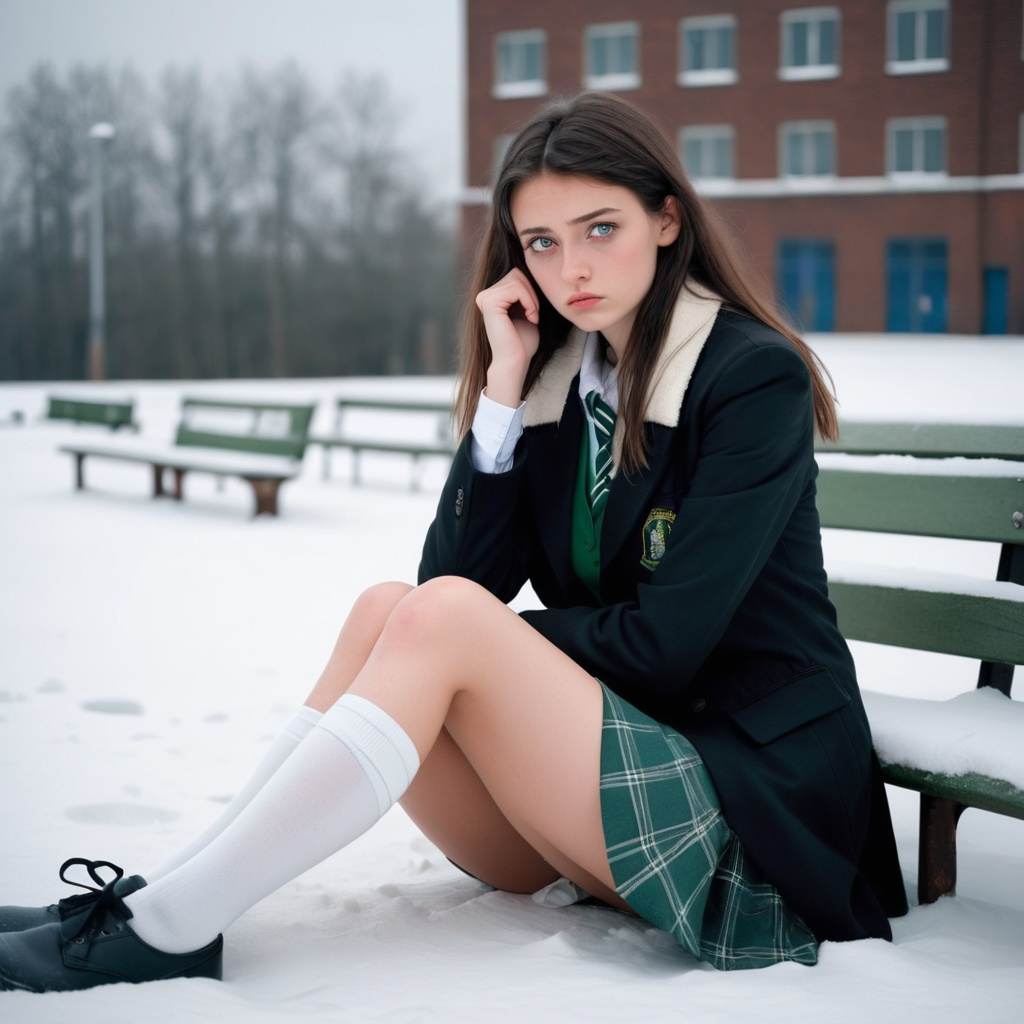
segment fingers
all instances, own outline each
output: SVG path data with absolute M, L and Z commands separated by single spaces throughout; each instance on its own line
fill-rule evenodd
M 488 370 L 487 394 L 494 400 L 513 407 L 518 404 L 522 385 L 530 362 L 539 347 L 539 334 L 540 304 L 536 290 L 523 271 L 514 268 L 497 282 L 477 295 L 476 304 L 482 315 L 484 327 L 491 350 L 491 363 Z
M 540 308 L 535 289 L 523 271 L 515 267 L 496 283 L 478 294 L 476 298 L 476 304 L 486 319 L 490 315 L 515 316 L 514 307 L 518 306 L 521 310 L 520 316 L 535 326 L 539 321 Z

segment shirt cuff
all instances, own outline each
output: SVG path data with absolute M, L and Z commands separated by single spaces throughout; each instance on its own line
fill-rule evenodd
M 508 471 L 513 465 L 515 447 L 523 431 L 522 426 L 525 402 L 515 409 L 496 403 L 481 393 L 471 429 L 471 457 L 475 469 L 487 473 L 500 473 Z

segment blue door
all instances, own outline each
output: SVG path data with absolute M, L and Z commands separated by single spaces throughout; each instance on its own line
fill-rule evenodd
M 780 303 L 798 328 L 807 331 L 834 331 L 835 277 L 833 242 L 826 240 L 802 239 L 782 239 L 778 243 L 777 287 Z
M 1008 270 L 1004 267 L 988 267 L 983 270 L 983 334 L 1006 334 L 1008 315 Z
M 947 330 L 947 245 L 945 240 L 929 239 L 894 239 L 887 243 L 887 259 L 888 302 L 886 328 L 890 332 L 943 333 Z

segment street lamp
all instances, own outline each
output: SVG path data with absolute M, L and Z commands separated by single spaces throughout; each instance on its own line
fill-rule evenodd
M 89 130 L 90 150 L 90 195 L 91 199 L 90 220 L 90 319 L 88 365 L 88 375 L 90 380 L 102 380 L 105 376 L 105 315 L 104 240 L 104 167 L 106 148 L 115 135 L 115 128 L 110 123 L 97 123 Z

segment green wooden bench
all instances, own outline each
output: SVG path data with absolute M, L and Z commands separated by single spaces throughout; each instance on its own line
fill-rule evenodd
M 123 438 L 107 442 L 77 441 L 61 445 L 60 450 L 74 455 L 76 488 L 84 488 L 84 462 L 87 457 L 111 459 L 149 464 L 153 470 L 153 497 L 166 495 L 182 500 L 184 476 L 191 471 L 240 478 L 251 486 L 255 499 L 255 515 L 277 515 L 280 485 L 299 475 L 315 406 L 196 398 L 185 398 L 173 445 L 140 438 Z M 165 473 L 172 473 L 172 487 L 165 486 Z
M 334 428 L 331 432 L 311 435 L 308 442 L 323 447 L 323 474 L 325 479 L 330 476 L 330 452 L 336 448 L 350 449 L 352 456 L 352 481 L 357 484 L 361 482 L 360 455 L 365 451 L 405 454 L 413 457 L 411 485 L 415 490 L 419 485 L 422 458 L 430 457 L 452 458 L 455 448 L 452 432 L 452 410 L 450 402 L 430 399 L 348 396 L 336 399 Z M 405 426 L 401 436 L 380 436 L 393 431 L 382 429 L 384 421 L 378 420 L 377 428 L 371 433 L 373 416 L 365 417 L 361 428 L 351 426 L 352 412 L 360 410 L 373 414 L 386 414 L 387 427 L 394 427 L 401 419 Z
M 121 428 L 136 430 L 138 425 L 134 422 L 134 403 L 132 398 L 108 398 L 96 397 L 48 395 L 45 419 L 69 421 L 79 424 L 95 424 L 105 426 L 115 431 Z
M 1024 664 L 1024 445 L 1024 427 L 941 424 L 846 424 L 837 444 L 819 445 L 818 509 L 825 528 L 991 542 L 998 566 L 994 580 L 870 565 L 829 563 L 829 594 L 838 611 L 840 629 L 848 639 L 978 659 L 977 688 L 950 700 L 936 701 L 871 692 L 871 678 L 862 678 L 866 706 L 886 782 L 920 792 L 918 898 L 924 904 L 956 890 L 956 826 L 966 806 L 1024 819 L 1024 783 L 1017 765 L 1024 747 L 1024 703 L 1009 699 L 1015 665 Z

